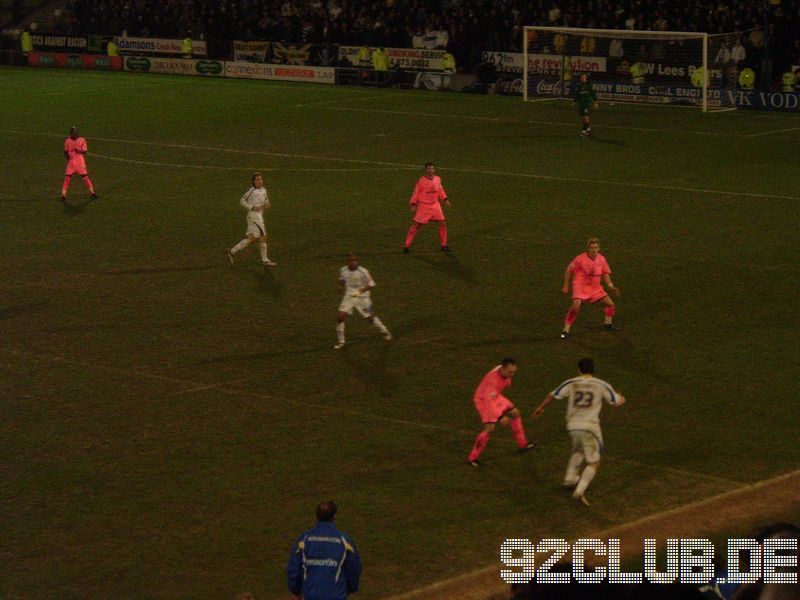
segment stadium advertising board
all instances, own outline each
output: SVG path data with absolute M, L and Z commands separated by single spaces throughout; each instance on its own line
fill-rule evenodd
M 329 84 L 335 84 L 335 69 L 331 67 L 297 66 L 269 64 L 260 64 L 248 62 L 225 62 L 225 75 L 228 77 L 254 79 L 289 81 Z
M 209 60 L 179 59 L 150 57 L 125 57 L 124 65 L 125 71 L 201 76 L 224 76 L 224 65 L 223 61 Z
M 245 62 L 262 63 L 266 62 L 267 53 L 271 42 L 255 41 L 256 42 L 234 41 L 233 44 L 235 61 L 240 62 Z
M 206 60 L 162 58 L 126 57 L 125 64 L 127 71 L 142 71 L 165 74 L 173 74 L 197 76 L 224 76 L 224 65 L 223 61 Z
M 672 78 L 679 78 L 684 79 L 691 78 L 700 66 L 696 65 L 686 64 L 677 65 L 664 63 L 639 62 L 642 68 L 642 76 L 645 78 L 653 78 L 661 80 Z M 627 60 L 621 60 L 614 65 L 614 72 L 621 75 L 629 75 L 632 62 Z M 722 78 L 724 72 L 719 68 L 709 67 L 708 71 L 712 80 L 718 80 Z
M 34 49 L 41 50 L 71 52 L 100 52 L 102 39 L 97 36 L 69 36 L 57 34 L 39 33 L 31 33 L 31 39 Z
M 592 84 L 599 100 L 650 103 L 667 103 L 684 102 L 690 104 L 702 104 L 702 89 L 697 87 L 670 85 L 653 85 L 610 82 L 593 80 Z M 528 78 L 529 93 L 540 96 L 548 96 L 571 97 L 572 90 L 569 82 L 565 85 L 559 80 L 540 78 Z M 707 101 L 709 106 L 720 106 L 722 98 L 720 90 L 708 89 Z M 521 80 L 518 79 L 519 84 L 513 87 L 513 91 L 504 92 L 522 94 Z
M 121 36 L 117 36 L 113 38 L 120 51 L 139 54 L 145 53 L 160 54 L 182 54 L 182 40 L 174 39 L 146 38 Z M 206 44 L 204 41 L 192 40 L 193 55 L 206 56 Z
M 524 55 L 520 53 L 489 51 L 483 51 L 481 60 L 494 64 L 497 71 L 501 73 L 522 73 Z M 542 54 L 528 54 L 528 61 L 529 73 L 539 73 L 553 71 L 562 71 L 564 62 L 562 55 Z M 583 56 L 570 57 L 570 64 L 573 71 L 590 72 L 607 72 L 607 61 L 605 57 Z
M 387 54 L 390 67 L 398 64 L 402 69 L 417 70 L 428 70 L 443 71 L 443 58 L 446 51 L 443 50 L 404 48 L 384 48 Z M 346 58 L 352 65 L 358 65 L 358 53 L 361 48 L 360 46 L 339 46 L 339 60 Z M 371 47 L 370 50 L 374 51 L 376 47 Z
M 96 70 L 122 70 L 123 66 L 121 57 L 110 57 L 103 55 L 79 54 L 53 53 L 37 52 L 29 52 L 28 59 L 29 66 L 72 68 Z
M 772 110 L 795 112 L 800 112 L 800 92 L 768 92 L 746 91 L 740 90 L 735 92 L 727 92 L 735 96 L 736 107 L 747 109 Z

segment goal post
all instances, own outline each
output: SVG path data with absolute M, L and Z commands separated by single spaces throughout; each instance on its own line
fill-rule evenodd
M 522 49 L 523 97 L 525 101 L 544 98 L 571 97 L 579 74 L 587 73 L 600 100 L 664 104 L 698 107 L 705 111 L 735 108 L 737 67 L 730 62 L 730 51 L 741 33 L 713 35 L 700 32 L 649 31 L 526 26 L 523 30 Z

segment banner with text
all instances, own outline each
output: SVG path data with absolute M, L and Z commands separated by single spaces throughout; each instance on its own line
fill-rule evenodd
M 800 92 L 769 92 L 745 91 L 742 90 L 734 92 L 729 92 L 735 95 L 736 104 L 739 108 L 796 112 L 800 112 Z
M 591 84 L 599 100 L 662 104 L 669 103 L 702 104 L 702 89 L 694 86 L 620 83 L 609 81 L 603 81 L 595 79 Z M 573 88 L 570 82 L 565 82 L 545 78 L 529 77 L 528 82 L 529 94 L 546 96 L 571 97 Z M 721 106 L 723 97 L 720 89 L 708 89 L 707 102 L 709 106 Z M 514 92 L 507 93 L 523 93 L 522 81 L 518 79 L 518 85 L 514 86 Z M 729 100 L 728 95 L 723 98 Z
M 387 54 L 390 67 L 397 65 L 404 69 L 415 70 L 426 70 L 443 71 L 443 58 L 446 51 L 441 50 L 406 48 L 384 48 Z M 352 64 L 358 66 L 358 54 L 361 48 L 360 46 L 339 46 L 339 60 L 345 59 Z M 376 47 L 371 47 L 370 50 L 374 51 Z
M 100 52 L 102 49 L 102 38 L 98 36 L 69 36 L 60 34 L 38 33 L 31 33 L 31 41 L 35 50 L 40 50 L 70 52 Z
M 98 70 L 122 70 L 123 66 L 121 57 L 110 57 L 103 55 L 79 54 L 53 53 L 47 53 L 34 51 L 28 54 L 28 62 L 29 66 L 72 68 Z
M 335 69 L 330 67 L 299 66 L 268 64 L 259 64 L 247 62 L 225 62 L 225 75 L 229 77 L 253 79 L 290 81 L 329 84 L 335 84 Z
M 522 73 L 524 55 L 520 53 L 489 51 L 483 51 L 482 60 L 493 64 L 498 73 Z M 563 56 L 548 54 L 528 54 L 528 67 L 529 73 L 560 72 L 564 67 Z M 573 72 L 607 72 L 607 61 L 605 57 L 583 56 L 570 57 L 570 64 Z
M 149 57 L 124 57 L 124 71 L 201 76 L 225 76 L 223 61 L 208 60 L 180 59 Z
M 240 62 L 262 63 L 266 62 L 269 48 L 271 42 L 256 41 L 252 42 L 234 41 L 233 44 L 235 61 Z
M 139 54 L 143 53 L 164 54 L 182 54 L 182 40 L 176 39 L 144 38 L 137 37 L 117 36 L 112 39 L 122 52 Z M 205 56 L 207 52 L 205 41 L 192 40 L 193 55 Z

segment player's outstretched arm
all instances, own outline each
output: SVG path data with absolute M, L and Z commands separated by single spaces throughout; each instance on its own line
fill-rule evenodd
M 616 400 L 613 406 L 616 408 L 618 408 L 625 404 L 627 402 L 626 398 L 622 395 L 618 393 L 616 395 Z
M 552 394 L 548 394 L 548 395 L 540 405 L 535 409 L 533 413 L 533 417 L 537 418 L 543 414 L 545 410 L 550 404 L 553 401 L 554 397 Z

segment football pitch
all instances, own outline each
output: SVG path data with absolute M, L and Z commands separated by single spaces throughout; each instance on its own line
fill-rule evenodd
M 381 599 L 497 562 L 503 538 L 571 537 L 598 531 L 799 469 L 797 377 L 800 357 L 797 293 L 800 198 L 798 116 L 740 111 L 704 115 L 697 109 L 603 104 L 592 119 L 593 137 L 581 139 L 578 113 L 570 102 L 525 103 L 513 98 L 163 76 L 1 68 L 0 139 L 5 147 L 0 182 L 0 429 L 3 576 L 0 596 L 11 598 L 231 598 L 246 590 L 260 599 L 285 597 L 285 562 L 295 537 L 313 525 L 315 504 L 331 497 L 339 503 L 338 525 L 354 537 L 365 565 L 360 598 Z M 595 357 L 597 373 L 629 398 L 623 409 L 604 409 L 605 462 L 587 493 L 592 507 L 580 506 L 559 488 L 569 448 L 560 404 L 535 421 L 531 410 L 587 356 Z M 584 307 L 569 340 L 558 339 L 567 303 L 560 290 L 565 266 L 597 235 L 622 293 L 617 310 L 618 333 L 603 331 L 601 309 Z M 527 432 L 540 446 L 519 456 L 508 428 L 497 428 L 477 470 L 464 463 L 480 424 L 471 397 L 482 376 L 508 354 L 520 365 L 509 396 L 524 413 Z M 347 321 L 348 346 L 334 351 L 338 270 L 353 251 L 378 283 L 373 294 L 376 312 L 395 335 L 390 343 L 355 315 Z M 433 161 L 453 204 L 447 214 L 452 254 L 440 253 L 434 225 L 422 229 L 409 255 L 400 252 L 410 220 L 408 198 L 425 162 Z M 265 214 L 274 269 L 264 270 L 253 247 L 229 268 L 225 252 L 245 235 L 245 215 L 237 203 L 255 170 L 263 171 L 272 206 Z M 93 203 L 79 178 L 73 179 L 66 208 L 58 202 L 64 166 L 63 141 L 73 124 L 89 142 L 88 169 L 100 198 Z

